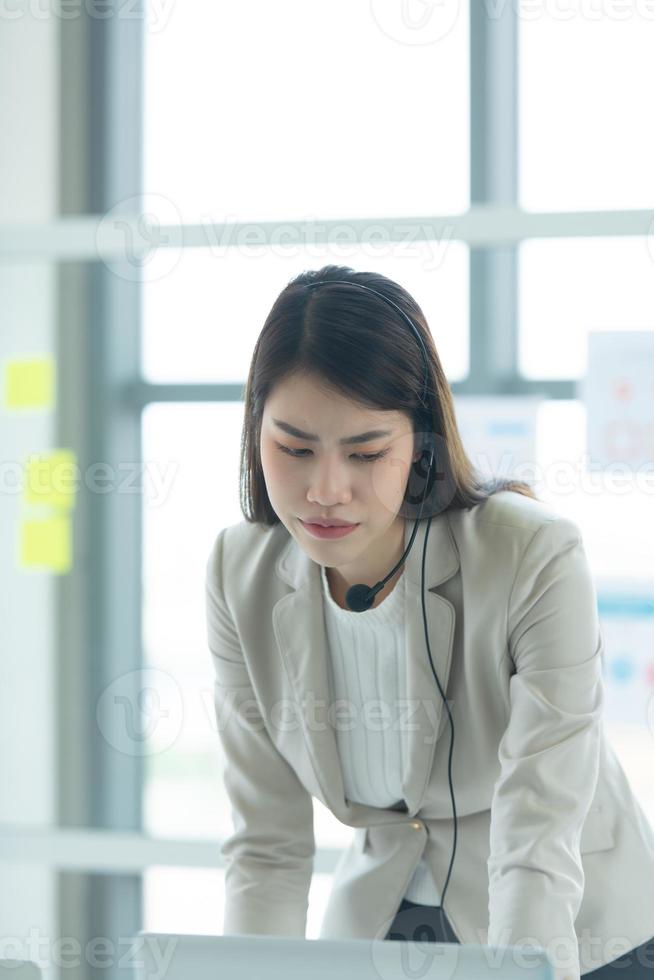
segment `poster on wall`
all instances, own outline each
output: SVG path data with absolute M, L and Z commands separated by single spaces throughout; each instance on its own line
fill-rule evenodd
M 603 470 L 615 463 L 630 472 L 643 471 L 654 474 L 654 330 L 648 331 L 590 331 L 588 335 L 587 374 L 578 384 L 578 393 L 586 408 L 588 466 L 589 470 Z
M 654 739 L 654 582 L 602 579 L 596 582 L 599 615 L 604 645 L 603 670 L 605 695 L 604 718 L 608 724 L 616 723 L 649 728 Z
M 514 477 L 531 481 L 536 467 L 536 446 L 537 412 L 542 399 L 537 396 L 499 397 L 465 396 L 454 396 L 457 423 L 467 455 L 484 478 L 497 477 L 507 478 Z M 523 466 L 523 473 L 515 472 L 518 466 Z

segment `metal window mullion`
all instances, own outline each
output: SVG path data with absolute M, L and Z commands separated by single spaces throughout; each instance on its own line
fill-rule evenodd
M 154 250 L 211 248 L 217 239 L 233 243 L 224 247 L 237 247 L 244 234 L 255 229 L 263 244 L 277 245 L 283 227 L 285 244 L 302 246 L 309 240 L 317 244 L 328 244 L 343 229 L 344 219 L 322 222 L 319 230 L 310 222 L 246 222 L 238 224 L 190 225 L 159 226 L 156 244 L 144 233 L 142 216 L 129 208 L 117 223 L 97 214 L 80 215 L 40 224 L 0 224 L 0 264 L 21 264 L 34 260 L 57 261 L 103 261 L 108 263 L 124 258 L 128 248 L 134 259 L 151 259 Z M 487 204 L 473 201 L 469 210 L 460 214 L 415 216 L 368 219 L 354 218 L 346 221 L 352 241 L 367 244 L 371 229 L 377 242 L 381 232 L 386 242 L 460 241 L 474 248 L 496 248 L 517 245 L 528 239 L 638 237 L 651 242 L 654 231 L 654 211 L 647 209 L 551 212 L 526 212 L 516 205 Z M 479 143 L 480 133 L 474 136 Z
M 517 15 L 512 4 L 506 4 L 499 15 L 490 15 L 485 5 L 472 2 L 470 6 L 470 42 L 471 206 L 484 205 L 515 208 L 517 200 Z M 517 245 L 509 244 L 484 248 L 472 247 L 470 251 L 470 371 L 467 388 L 478 393 L 496 394 L 504 390 L 507 382 L 517 377 Z
M 71 573 L 60 582 L 59 600 L 61 679 L 58 692 L 59 716 L 60 824 L 70 826 L 138 832 L 142 829 L 142 759 L 125 741 L 126 713 L 138 706 L 138 668 L 141 664 L 141 499 L 138 493 L 120 493 L 115 479 L 111 493 L 81 492 L 75 516 L 75 561 Z M 142 88 L 138 77 L 143 65 L 143 16 L 100 18 L 84 7 L 76 18 L 63 18 L 60 27 L 61 53 L 60 116 L 61 171 L 60 194 L 62 215 L 101 215 L 122 201 L 124 211 L 133 212 L 141 179 Z M 139 375 L 140 287 L 132 266 L 99 262 L 97 250 L 83 256 L 91 261 L 85 266 L 60 265 L 59 349 L 60 395 L 58 418 L 60 444 L 77 448 L 81 470 L 98 462 L 119 474 L 121 464 L 141 461 L 140 413 L 125 411 L 120 392 Z M 94 873 L 91 865 L 88 874 L 74 868 L 59 877 L 60 934 L 75 937 L 82 949 L 96 936 L 116 942 L 140 929 L 142 922 L 142 880 L 138 870 L 119 874 Z M 83 960 L 65 971 L 67 980 L 117 980 L 127 975 L 116 964 L 98 968 Z M 96 714 L 97 701 L 112 682 L 121 677 L 119 694 L 128 698 L 122 716 L 118 704 L 101 725 Z
M 141 619 L 142 532 L 141 494 L 115 491 L 96 501 L 97 524 L 102 534 L 99 574 L 104 613 L 96 635 L 98 656 L 94 681 L 97 696 L 119 679 L 124 708 L 110 713 L 110 731 L 95 725 L 95 743 L 99 777 L 95 783 L 96 825 L 121 830 L 142 830 L 143 762 L 137 738 L 130 737 L 142 725 L 137 710 L 140 700 L 140 675 L 137 669 L 143 666 Z M 104 62 L 104 99 L 100 133 L 95 145 L 103 154 L 104 166 L 99 166 L 102 211 L 129 212 L 141 206 L 142 180 L 143 85 L 145 16 L 142 8 L 135 17 L 114 17 L 94 22 L 99 50 Z M 126 382 L 133 381 L 140 374 L 141 286 L 134 264 L 128 259 L 109 268 L 99 265 L 95 303 L 97 348 L 90 368 L 98 383 L 96 430 L 104 459 L 117 472 L 125 464 L 142 462 L 140 414 L 122 410 L 120 393 Z M 94 885 L 96 934 L 106 935 L 118 944 L 142 927 L 142 878 L 141 874 L 97 877 Z M 106 980 L 122 980 L 125 971 L 116 963 L 97 972 Z
M 81 828 L 49 828 L 2 826 L 0 830 L 0 863 L 34 864 L 64 871 L 93 873 L 116 876 L 139 874 L 154 866 L 212 869 L 226 868 L 226 862 L 220 853 L 224 838 L 198 839 L 156 838 L 145 834 Z M 319 873 L 330 873 L 336 866 L 341 850 L 334 847 L 316 847 L 313 869 Z

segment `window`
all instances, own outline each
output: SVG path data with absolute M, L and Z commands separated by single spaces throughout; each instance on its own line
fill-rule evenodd
M 625 238 L 605 238 L 547 239 L 525 241 L 519 249 L 519 271 L 520 370 L 526 377 L 559 379 L 566 378 L 580 379 L 586 372 L 588 332 L 600 330 L 654 330 L 654 249 L 651 254 L 647 240 L 639 237 Z
M 654 8 L 649 4 L 533 3 L 523 0 L 519 5 L 519 59 L 520 205 L 532 211 L 561 211 L 650 208 L 654 206 L 654 129 L 647 122 L 651 113 L 650 94 L 654 87 L 654 66 L 651 55 L 654 45 Z
M 234 221 L 278 221 L 368 218 L 463 212 L 469 203 L 469 43 L 468 4 L 461 4 L 455 23 L 436 44 L 403 44 L 368 3 L 334 0 L 327 5 L 308 4 L 300 0 L 257 1 L 247 4 L 206 4 L 196 0 L 175 7 L 165 29 L 147 33 L 145 55 L 145 190 L 160 195 L 162 214 L 172 204 L 186 223 Z

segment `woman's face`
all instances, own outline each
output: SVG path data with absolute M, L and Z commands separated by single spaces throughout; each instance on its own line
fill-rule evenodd
M 384 537 L 395 522 L 403 499 L 411 465 L 418 457 L 410 417 L 403 412 L 370 410 L 321 386 L 321 382 L 306 375 L 294 375 L 279 383 L 268 396 L 263 413 L 260 448 L 262 469 L 271 504 L 281 521 L 305 551 L 319 564 L 331 566 L 346 565 L 371 548 L 370 555 L 381 558 L 384 554 Z M 302 524 L 317 519 L 346 521 L 358 526 L 344 537 L 328 539 L 315 537 Z M 287 427 L 303 432 L 304 436 L 291 433 Z M 364 439 L 354 438 L 372 432 L 377 433 Z

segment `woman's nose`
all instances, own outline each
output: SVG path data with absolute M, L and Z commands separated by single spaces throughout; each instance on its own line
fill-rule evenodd
M 309 499 L 327 506 L 336 501 L 342 502 L 351 499 L 351 475 L 347 472 L 347 468 L 338 462 L 332 463 L 326 461 L 316 465 L 312 472 L 308 494 Z

